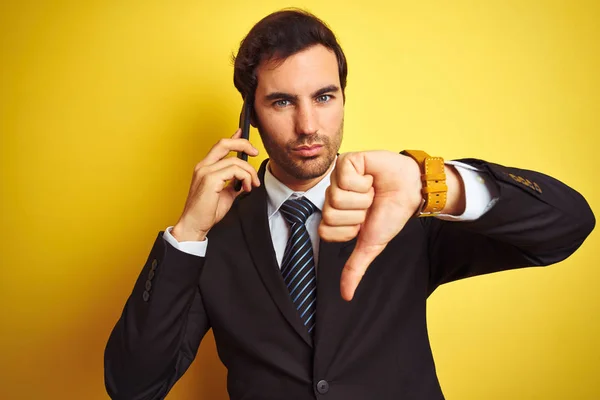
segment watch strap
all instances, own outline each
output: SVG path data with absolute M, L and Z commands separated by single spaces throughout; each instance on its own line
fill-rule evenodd
M 440 157 L 431 157 L 426 152 L 419 150 L 405 150 L 400 153 L 415 160 L 419 166 L 421 173 L 422 189 L 423 201 L 421 206 L 416 215 L 420 217 L 431 216 L 436 216 L 443 210 L 446 204 L 447 196 L 447 190 L 444 160 Z

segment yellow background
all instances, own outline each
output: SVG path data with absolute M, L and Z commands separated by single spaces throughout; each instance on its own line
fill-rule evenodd
M 0 331 L 0 399 L 105 399 L 102 358 L 105 343 L 159 230 L 175 223 L 183 207 L 193 168 L 218 138 L 233 134 L 242 102 L 232 83 L 230 56 L 251 26 L 266 14 L 289 4 L 308 8 L 333 26 L 349 59 L 345 139 L 342 150 L 422 148 L 446 158 L 473 157 L 546 172 L 580 191 L 596 211 L 600 210 L 598 138 L 600 123 L 600 7 L 596 1 L 379 1 L 349 2 L 340 0 L 285 3 L 278 1 L 4 1 L 0 6 L 0 154 L 1 172 Z M 439 289 L 429 301 L 428 321 L 440 380 L 447 399 L 577 399 L 600 399 L 600 320 L 598 234 L 597 230 L 572 257 L 556 266 L 503 273 L 449 284 Z M 225 372 L 216 355 L 212 335 L 208 333 L 193 367 L 173 390 L 170 399 L 225 399 Z

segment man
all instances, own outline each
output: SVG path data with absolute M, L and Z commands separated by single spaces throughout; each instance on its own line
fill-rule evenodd
M 345 56 L 332 33 L 318 18 L 300 11 L 289 10 L 271 14 L 255 25 L 243 41 L 235 61 L 234 81 L 241 95 L 254 103 L 252 118 L 270 157 L 257 172 L 248 162 L 225 157 L 234 150 L 256 156 L 259 152 L 237 131 L 232 138 L 219 141 L 195 169 L 186 205 L 177 224 L 160 233 L 108 342 L 105 357 L 105 382 L 113 399 L 163 399 L 193 361 L 203 335 L 212 327 L 220 358 L 228 369 L 228 391 L 231 399 L 443 399 L 428 340 L 426 322 L 426 299 L 439 284 L 475 275 L 528 266 L 553 264 L 566 258 L 580 246 L 596 224 L 593 214 L 581 195 L 555 179 L 536 172 L 502 166 L 475 159 L 446 162 L 418 151 L 398 153 L 381 151 L 337 155 L 342 138 L 347 67 Z M 229 182 L 237 178 L 243 185 L 238 193 Z

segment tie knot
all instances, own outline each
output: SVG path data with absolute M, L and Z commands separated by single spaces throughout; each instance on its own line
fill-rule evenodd
M 313 214 L 317 207 L 309 200 L 303 197 L 297 199 L 285 201 L 280 208 L 282 214 L 287 222 L 292 225 L 298 223 L 304 224 L 310 215 Z

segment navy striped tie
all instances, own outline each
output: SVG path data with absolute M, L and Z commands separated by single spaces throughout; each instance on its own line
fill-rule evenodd
M 285 283 L 290 293 L 292 301 L 296 307 L 303 322 L 311 335 L 315 325 L 316 297 L 316 278 L 314 258 L 312 244 L 305 223 L 308 218 L 317 208 L 307 199 L 303 197 L 295 200 L 288 200 L 280 207 L 280 211 L 290 226 L 290 235 L 281 265 L 281 271 Z

